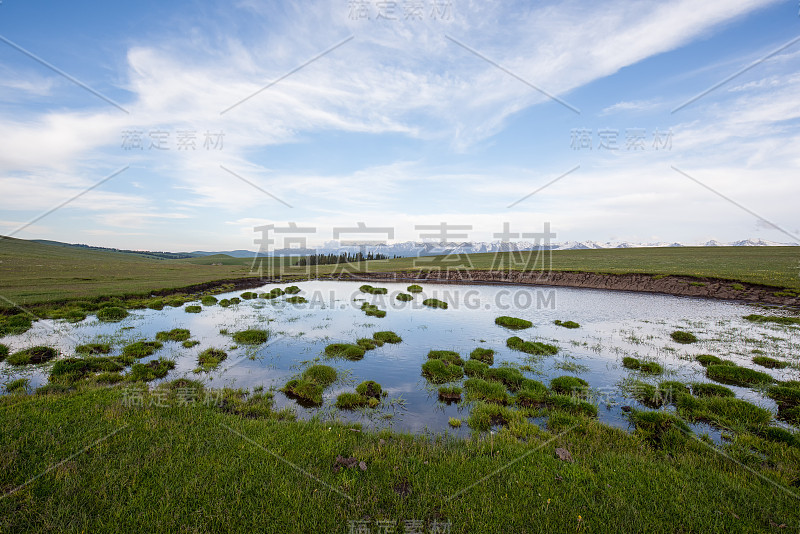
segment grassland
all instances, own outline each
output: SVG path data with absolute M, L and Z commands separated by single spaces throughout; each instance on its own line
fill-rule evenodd
M 156 260 L 129 254 L 56 246 L 15 239 L 1 238 L 0 244 L 0 306 L 9 305 L 9 301 L 23 305 L 109 295 L 143 295 L 155 291 L 215 281 L 255 277 L 259 274 L 304 277 L 310 274 L 307 268 L 287 266 L 289 259 L 262 258 L 254 265 L 252 259 L 215 256 L 175 260 Z M 685 247 L 665 248 L 554 251 L 551 255 L 551 270 L 608 273 L 644 273 L 656 275 L 679 275 L 720 278 L 784 288 L 800 289 L 800 247 Z M 514 254 L 478 254 L 455 258 L 454 264 L 477 270 L 490 269 L 498 263 L 513 269 L 541 269 L 535 252 Z M 390 259 L 347 266 L 354 272 L 381 272 L 414 269 L 415 258 Z M 342 266 L 317 266 L 312 274 L 327 275 Z
M 426 525 L 450 523 L 450 532 L 745 532 L 797 529 L 800 517 L 795 496 L 770 483 L 791 484 L 800 458 L 797 448 L 740 437 L 723 456 L 708 444 L 692 438 L 656 447 L 642 435 L 608 427 L 579 416 L 561 416 L 568 426 L 515 438 L 508 430 L 467 440 L 353 431 L 351 426 L 286 420 L 288 415 L 264 407 L 241 416 L 230 412 L 230 403 L 178 403 L 172 395 L 153 405 L 147 392 L 141 403 L 131 403 L 124 388 L 114 387 L 54 395 L 9 395 L 0 399 L 1 484 L 4 496 L 0 501 L 0 532 L 61 532 L 178 531 L 351 532 L 351 522 L 366 521 L 375 532 L 380 520 L 400 528 L 407 521 L 419 521 Z M 333 469 L 338 455 L 364 462 L 366 469 Z M 566 447 L 574 461 L 558 460 L 554 448 Z M 755 477 L 741 463 L 758 468 L 766 479 Z

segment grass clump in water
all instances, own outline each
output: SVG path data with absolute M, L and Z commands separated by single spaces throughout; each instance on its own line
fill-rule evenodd
M 698 338 L 693 334 L 689 332 L 681 331 L 673 331 L 670 335 L 673 340 L 678 343 L 683 344 L 689 344 L 697 342 Z
M 297 294 L 301 292 L 301 289 L 297 286 L 288 286 L 284 291 L 285 293 L 290 295 Z
M 533 326 L 533 323 L 530 321 L 518 318 L 507 316 L 500 316 L 495 319 L 495 324 L 502 326 L 506 328 L 512 329 L 516 330 L 529 328 Z
M 712 396 L 727 397 L 735 397 L 735 393 L 728 388 L 717 384 L 705 383 L 699 383 L 695 382 L 690 384 L 692 394 L 697 397 L 708 397 Z
M 453 381 L 460 380 L 464 374 L 463 368 L 458 365 L 439 359 L 431 359 L 422 364 L 422 375 L 430 382 L 436 384 L 442 384 Z
M 305 304 L 309 302 L 305 297 L 299 296 L 293 296 L 285 299 L 286 303 L 295 304 Z
M 512 391 L 516 391 L 521 388 L 526 379 L 519 369 L 511 367 L 501 367 L 497 368 L 487 368 L 484 375 L 487 381 L 488 380 L 499 382 Z
M 800 318 L 796 317 L 768 316 L 756 314 L 753 314 L 742 317 L 750 322 L 759 323 L 765 323 L 769 322 L 786 326 L 791 325 L 800 325 Z
M 79 345 L 74 349 L 77 353 L 90 355 L 99 354 L 109 354 L 111 351 L 111 345 L 106 343 L 92 343 Z
M 27 391 L 30 380 L 26 378 L 20 378 L 15 380 L 10 381 L 5 384 L 5 391 L 8 393 L 27 393 Z
M 436 359 L 440 360 L 456 365 L 464 367 L 464 362 L 458 353 L 454 351 L 442 350 L 432 350 L 427 355 L 428 359 Z
M 470 359 L 479 361 L 484 363 L 488 365 L 493 365 L 494 361 L 494 355 L 495 351 L 491 349 L 481 348 L 480 347 L 473 350 L 470 354 Z
M 800 387 L 791 387 L 783 385 L 779 385 L 777 386 L 773 386 L 767 389 L 766 395 L 777 403 L 780 408 L 790 408 L 800 405 Z
M 342 358 L 354 361 L 362 359 L 365 354 L 365 349 L 357 344 L 337 343 L 326 346 L 325 351 L 325 355 L 330 358 Z
M 201 299 L 201 304 L 204 306 L 212 306 L 217 305 L 219 301 L 216 297 L 208 295 L 207 296 L 203 296 Z
M 7 362 L 12 365 L 24 365 L 44 363 L 54 358 L 58 355 L 58 351 L 52 347 L 42 346 L 35 346 L 30 348 L 19 351 L 12 354 L 7 357 Z
M 772 413 L 743 400 L 732 397 L 711 396 L 698 399 L 690 398 L 680 398 L 678 404 L 679 414 L 689 420 L 702 421 L 723 428 L 742 430 L 763 427 L 769 424 L 772 420 Z
M 382 331 L 373 333 L 373 339 L 381 343 L 381 344 L 386 343 L 396 344 L 402 342 L 402 338 L 394 332 L 390 331 Z
M 462 392 L 462 388 L 457 386 L 443 386 L 438 389 L 438 396 L 439 400 L 447 403 L 458 402 L 461 400 Z
M 448 309 L 448 304 L 438 299 L 431 298 L 423 300 L 423 305 L 434 308 L 444 309 Z
M 182 342 L 188 340 L 191 336 L 190 330 L 186 329 L 177 328 L 169 331 L 161 331 L 156 334 L 156 340 L 161 341 L 167 341 Z
M 559 349 L 553 345 L 540 342 L 533 342 L 525 341 L 518 337 L 514 336 L 507 340 L 506 345 L 513 350 L 524 352 L 533 355 L 538 355 L 545 356 L 557 354 Z
M 460 428 L 462 424 L 462 423 L 461 419 L 450 417 L 448 421 L 449 426 L 453 428 Z
M 525 422 L 524 416 L 520 413 L 506 406 L 500 404 L 479 402 L 472 408 L 467 423 L 473 430 L 482 431 L 488 431 L 493 426 L 508 426 L 516 424 L 520 425 Z
M 124 319 L 129 315 L 127 310 L 123 308 L 119 307 L 105 307 L 97 312 L 97 319 L 103 322 L 116 322 L 120 321 Z
M 182 346 L 185 348 L 191 348 L 195 346 L 200 344 L 200 342 L 196 340 L 188 340 L 182 342 Z
M 190 305 L 185 307 L 185 312 L 188 313 L 199 313 L 202 311 L 202 307 L 199 305 Z
M 361 307 L 361 310 L 364 311 L 367 316 L 371 316 L 379 318 L 382 318 L 386 316 L 386 310 L 381 310 L 375 305 L 364 302 Z
M 237 344 L 246 345 L 258 345 L 267 342 L 269 338 L 269 331 L 258 329 L 249 329 L 247 330 L 240 331 L 232 333 L 232 338 Z
M 24 333 L 32 327 L 32 319 L 26 315 L 20 314 L 5 317 L 0 316 L 0 337 L 11 335 L 18 335 Z
M 664 370 L 662 366 L 655 362 L 644 362 L 632 357 L 625 357 L 623 360 L 623 367 L 634 370 L 637 370 L 645 374 L 656 375 L 662 374 Z
M 245 292 L 240 295 L 241 299 L 248 300 L 252 300 L 257 298 L 258 296 L 255 292 L 251 292 L 247 291 L 249 292 Z
M 379 398 L 384 395 L 381 385 L 374 381 L 368 380 L 363 382 L 356 387 L 356 392 L 359 394 L 369 398 Z
M 788 362 L 783 361 L 764 356 L 758 356 L 751 359 L 753 363 L 766 368 L 775 369 L 781 369 L 785 368 L 789 365 Z
M 326 388 L 336 381 L 337 377 L 337 373 L 335 369 L 326 365 L 315 365 L 309 367 L 304 371 L 299 379 L 293 379 L 287 382 L 282 390 L 290 397 L 295 399 L 302 405 L 306 405 L 317 406 L 322 404 L 322 394 Z
M 498 382 L 492 382 L 477 378 L 468 378 L 463 385 L 467 393 L 467 400 L 474 401 L 482 401 L 492 403 L 505 405 L 509 403 L 509 396 L 505 386 Z
M 171 360 L 161 359 L 151 361 L 145 364 L 139 363 L 134 364 L 129 372 L 125 377 L 129 382 L 138 382 L 142 381 L 146 382 L 165 377 L 169 371 L 175 368 L 175 362 Z
M 122 353 L 125 356 L 139 359 L 150 356 L 155 353 L 155 351 L 163 347 L 163 343 L 156 341 L 152 341 L 148 342 L 144 341 L 135 342 L 128 345 L 123 348 Z
M 284 290 L 280 288 L 272 288 L 268 293 L 264 293 L 260 295 L 260 298 L 269 299 L 273 299 L 281 296 L 285 294 Z
M 414 299 L 413 295 L 406 293 L 399 293 L 396 297 L 397 301 L 402 301 L 404 302 L 411 301 Z
M 120 358 L 102 357 L 89 357 L 85 358 L 69 358 L 56 361 L 50 371 L 50 381 L 54 381 L 54 379 L 68 383 L 76 381 L 88 375 L 101 372 L 118 373 L 124 369 L 128 361 Z
M 706 369 L 706 376 L 710 379 L 720 383 L 747 387 L 762 384 L 768 384 L 774 382 L 774 379 L 768 374 L 747 368 L 734 365 L 709 365 Z
M 580 378 L 572 376 L 559 376 L 561 377 L 553 378 L 550 382 L 550 389 L 557 393 L 570 395 L 577 394 L 582 394 L 588 390 L 588 382 Z
M 373 350 L 377 347 L 382 345 L 382 342 L 378 342 L 372 339 L 366 338 L 361 338 L 356 341 L 357 345 L 366 351 Z
M 203 371 L 207 372 L 216 369 L 222 361 L 224 361 L 227 357 L 227 353 L 221 349 L 209 348 L 200 353 L 198 356 L 199 371 Z
M 361 292 L 375 295 L 380 294 L 387 294 L 389 289 L 383 288 L 379 288 L 366 284 L 359 287 Z
M 231 304 L 230 300 L 228 299 L 223 299 L 219 301 L 219 305 L 224 308 L 226 308 L 230 306 Z
M 721 364 L 722 360 L 718 357 L 711 355 L 704 354 L 695 356 L 695 360 L 699 363 L 704 367 L 711 365 L 717 364 Z
M 554 323 L 556 325 L 561 326 L 565 328 L 572 329 L 576 329 L 580 327 L 580 324 L 576 322 L 569 320 L 571 321 L 565 321 L 555 320 Z
M 519 406 L 526 407 L 537 407 L 543 405 L 546 401 L 549 395 L 549 392 L 546 386 L 540 382 L 535 380 L 526 379 L 523 384 L 521 389 L 516 394 L 514 398 L 514 403 Z
M 336 398 L 336 407 L 345 410 L 351 410 L 368 405 L 370 399 L 357 393 L 349 392 L 343 392 Z
M 568 413 L 574 415 L 582 415 L 588 417 L 597 417 L 597 406 L 591 403 L 581 399 L 577 396 L 571 395 L 556 394 L 546 397 L 546 404 L 548 408 Z
M 486 373 L 489 368 L 488 364 L 477 360 L 468 360 L 464 366 L 464 373 L 469 377 L 476 377 L 481 378 L 485 377 Z
M 414 284 L 407 287 L 407 291 L 410 293 L 421 293 L 424 289 L 419 285 Z
M 9 353 L 9 347 L 3 344 L 0 344 L 0 362 L 2 362 L 7 357 Z

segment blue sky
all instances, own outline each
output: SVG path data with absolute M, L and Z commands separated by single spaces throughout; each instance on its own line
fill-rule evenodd
M 308 237 L 310 245 L 332 240 L 334 228 L 357 224 L 395 228 L 394 241 L 419 239 L 415 225 L 448 224 L 471 225 L 468 240 L 491 240 L 507 221 L 515 232 L 537 232 L 548 221 L 559 240 L 677 241 L 734 240 L 751 237 L 790 243 L 798 233 L 800 78 L 800 41 L 772 54 L 800 35 L 797 2 L 747 1 L 497 3 L 439 0 L 280 2 L 60 2 L 5 0 L 0 5 L 0 211 L 0 232 L 17 236 L 129 248 L 176 250 L 256 248 L 254 225 L 294 223 L 318 229 Z M 675 109 L 754 63 L 750 68 L 681 109 Z M 76 199 L 22 229 L 29 222 L 77 195 Z M 529 195 L 574 168 L 569 175 Z

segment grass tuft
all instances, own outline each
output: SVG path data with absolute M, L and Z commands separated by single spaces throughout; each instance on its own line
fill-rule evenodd
M 672 339 L 678 343 L 683 344 L 689 344 L 697 342 L 698 338 L 693 334 L 688 332 L 682 331 L 675 331 L 670 334 Z
M 544 356 L 557 354 L 559 349 L 553 345 L 540 342 L 533 342 L 525 341 L 518 337 L 515 336 L 508 339 L 506 343 L 509 348 L 519 351 L 534 355 L 539 355 Z
M 54 358 L 58 355 L 58 351 L 52 347 L 42 346 L 35 346 L 30 348 L 19 351 L 12 354 L 7 357 L 7 362 L 12 365 L 26 365 L 44 363 Z
M 232 336 L 233 341 L 242 345 L 258 345 L 267 342 L 269 338 L 269 331 L 258 329 L 247 329 L 249 330 L 238 331 L 233 333 Z
M 509 329 L 517 330 L 529 328 L 533 326 L 533 323 L 530 321 L 518 318 L 507 316 L 500 316 L 495 319 L 495 324 L 502 326 Z

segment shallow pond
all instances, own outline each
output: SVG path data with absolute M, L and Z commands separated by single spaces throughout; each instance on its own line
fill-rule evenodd
M 76 345 L 97 342 L 112 343 L 115 354 L 132 341 L 154 340 L 157 332 L 186 327 L 200 344 L 186 349 L 180 343 L 168 342 L 147 360 L 163 357 L 175 360 L 177 366 L 164 380 L 186 377 L 206 382 L 210 387 L 275 388 L 276 407 L 291 406 L 302 419 L 316 415 L 417 433 L 445 431 L 465 435 L 470 432 L 465 424 L 459 429 L 448 428 L 449 417 L 466 419 L 469 409 L 468 403 L 448 404 L 438 401 L 438 388 L 421 376 L 421 367 L 431 349 L 457 351 L 466 360 L 477 346 L 495 350 L 495 367 L 505 363 L 521 367 L 526 376 L 548 384 L 551 378 L 564 375 L 580 376 L 590 384 L 601 422 L 628 428 L 622 406 L 642 407 L 626 393 L 625 382 L 635 378 L 653 384 L 666 380 L 707 382 L 703 367 L 691 360 L 698 354 L 712 354 L 770 374 L 779 380 L 798 380 L 799 328 L 751 323 L 741 318 L 755 311 L 752 306 L 728 302 L 640 293 L 582 289 L 501 285 L 451 285 L 423 284 L 424 291 L 407 303 L 395 299 L 409 284 L 372 283 L 388 289 L 386 296 L 362 293 L 357 282 L 310 281 L 298 284 L 308 304 L 289 304 L 285 298 L 244 300 L 232 307 L 204 306 L 199 314 L 186 313 L 183 308 L 131 310 L 129 317 L 117 323 L 100 323 L 93 315 L 77 324 L 39 320 L 27 333 L 0 339 L 12 352 L 35 345 L 52 345 L 64 355 L 73 356 Z M 304 408 L 276 390 L 314 361 L 335 366 L 341 379 L 326 390 L 322 408 Z M 330 343 L 351 343 L 385 329 L 399 334 L 404 341 L 372 349 L 359 361 L 325 358 L 324 349 Z M 340 412 L 334 405 L 336 397 L 365 380 L 376 380 L 388 394 L 378 408 Z M 46 383 L 49 364 L 17 367 L 0 363 L 0 379 L 4 382 L 26 376 L 33 388 Z M 556 356 L 534 357 L 505 347 L 510 336 L 556 344 L 560 350 Z M 269 329 L 270 341 L 255 347 L 236 346 L 229 333 L 250 328 Z M 198 353 L 210 347 L 225 349 L 229 356 L 215 371 L 196 373 Z M 621 362 L 626 355 L 660 363 L 666 371 L 662 376 L 649 377 L 622 367 Z M 775 412 L 777 406 L 757 390 L 731 386 L 738 397 Z M 751 362 L 753 355 L 757 354 L 790 359 L 791 366 L 782 370 L 762 369 Z M 533 321 L 533 327 L 515 332 L 495 324 L 494 319 L 504 314 Z M 686 346 L 676 343 L 669 336 L 676 329 L 695 333 L 700 341 Z M 365 300 L 388 312 L 384 318 L 366 316 L 360 307 Z M 421 303 L 431 297 L 450 303 L 448 309 L 429 308 Z M 555 320 L 579 322 L 581 328 L 569 329 L 553 324 Z M 695 425 L 694 429 L 718 439 L 718 433 L 704 425 Z M 239 296 L 240 291 L 216 295 L 219 299 Z M 272 285 L 251 290 L 259 294 L 276 286 Z

